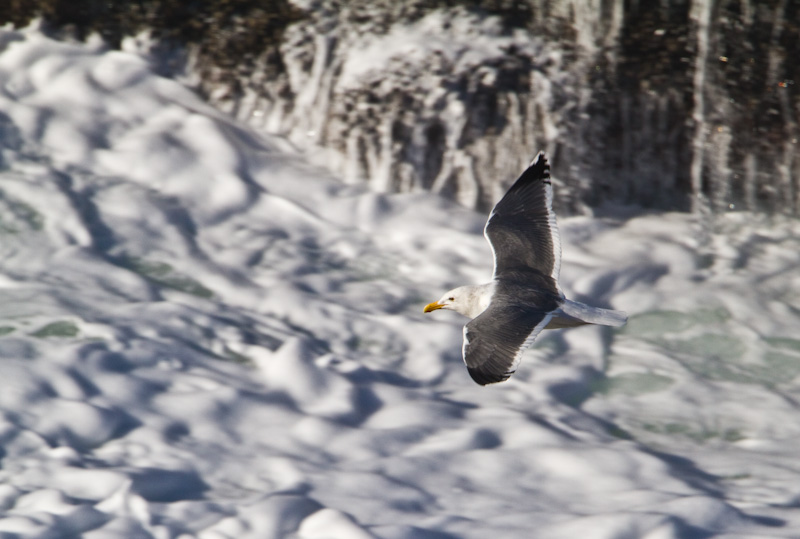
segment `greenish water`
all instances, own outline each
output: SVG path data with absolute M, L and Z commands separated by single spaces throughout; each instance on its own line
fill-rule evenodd
M 619 394 L 631 396 L 636 396 L 663 390 L 671 386 L 675 381 L 671 378 L 660 374 L 647 372 L 649 373 L 628 373 L 604 378 L 592 384 L 592 388 L 595 392 L 606 395 L 613 394 Z
M 213 292 L 198 281 L 181 273 L 177 272 L 168 264 L 156 261 L 149 261 L 142 258 L 134 257 L 125 257 L 118 264 L 134 272 L 163 287 L 172 289 L 202 298 L 209 299 L 214 296 Z
M 79 329 L 72 321 L 58 321 L 47 324 L 30 335 L 39 338 L 62 337 L 76 337 L 79 333 Z
M 38 231 L 42 230 L 44 223 L 44 216 L 28 204 L 8 196 L 4 191 L 0 190 L 0 233 L 11 234 L 16 234 L 26 230 Z
M 800 375 L 800 340 L 788 338 L 764 337 L 746 340 L 739 336 L 743 332 L 726 309 L 719 307 L 682 313 L 677 311 L 654 311 L 632 317 L 623 331 L 624 336 L 635 338 L 657 346 L 667 355 L 695 374 L 706 379 L 739 383 L 771 385 L 789 382 Z M 614 393 L 613 383 L 606 392 Z

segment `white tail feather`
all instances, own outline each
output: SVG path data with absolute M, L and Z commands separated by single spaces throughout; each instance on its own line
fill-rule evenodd
M 565 299 L 560 309 L 555 312 L 553 317 L 546 329 L 554 329 L 578 326 L 588 324 L 593 324 L 616 327 L 624 326 L 627 321 L 628 315 L 623 311 L 612 310 L 594 307 L 575 301 Z

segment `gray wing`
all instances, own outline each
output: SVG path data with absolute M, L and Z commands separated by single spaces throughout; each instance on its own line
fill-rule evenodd
M 543 275 L 552 278 L 553 286 L 558 290 L 557 284 L 561 260 L 561 246 L 555 214 L 552 209 L 552 191 L 549 166 L 543 152 L 539 153 L 532 163 L 521 175 L 491 212 L 484 230 L 485 235 L 493 250 L 495 266 L 494 271 L 495 277 L 510 269 L 527 268 L 536 270 Z
M 470 375 L 475 382 L 482 385 L 504 381 L 515 372 L 523 351 L 532 344 L 536 337 L 552 318 L 553 314 L 547 311 L 519 306 L 490 306 L 485 311 L 464 326 L 463 357 Z

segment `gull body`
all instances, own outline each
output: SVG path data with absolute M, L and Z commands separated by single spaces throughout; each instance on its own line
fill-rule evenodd
M 568 299 L 562 296 L 558 301 L 559 307 L 552 313 L 552 317 L 548 323 L 543 329 L 560 329 L 592 324 L 620 327 L 627 322 L 627 316 L 624 312 L 590 306 L 586 304 Z M 444 294 L 438 301 L 428 304 L 424 309 L 425 314 L 440 309 L 451 310 L 463 315 L 472 319 L 481 314 L 489 305 L 495 282 L 482 284 L 462 286 L 451 290 Z

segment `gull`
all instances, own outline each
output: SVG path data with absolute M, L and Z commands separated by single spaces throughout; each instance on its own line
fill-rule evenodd
M 590 324 L 618 327 L 626 324 L 627 316 L 624 312 L 595 307 L 567 299 L 558 284 L 561 259 L 561 245 L 555 214 L 552 208 L 553 193 L 550 178 L 550 167 L 541 151 L 491 211 L 483 232 L 493 251 L 494 269 L 490 283 L 462 286 L 449 291 L 439 300 L 424 307 L 425 314 L 440 309 L 452 310 L 473 319 L 464 326 L 462 353 L 469 374 L 476 383 L 483 385 L 505 381 L 515 372 L 525 349 L 529 347 L 543 329 L 558 329 Z

